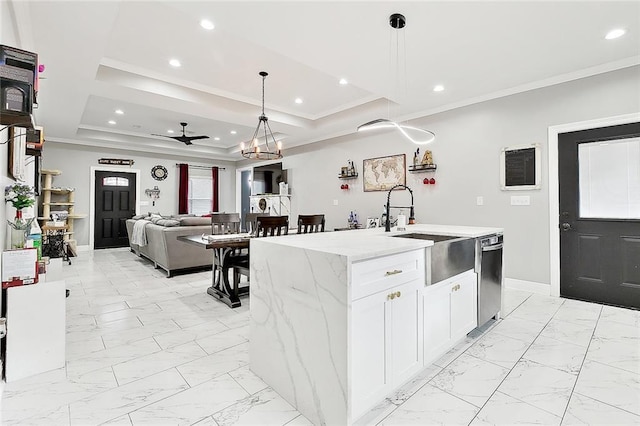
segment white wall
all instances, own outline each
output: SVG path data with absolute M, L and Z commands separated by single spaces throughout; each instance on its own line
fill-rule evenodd
M 186 163 L 192 165 L 225 167 L 219 173 L 219 191 L 220 211 L 235 211 L 235 165 L 222 161 L 203 162 L 202 159 L 157 155 L 144 157 L 134 153 L 116 150 L 96 149 L 74 145 L 45 142 L 44 146 L 42 169 L 58 169 L 63 173 L 53 178 L 53 186 L 76 188 L 75 201 L 75 212 L 89 214 L 90 208 L 90 189 L 91 167 L 105 167 L 97 163 L 99 158 L 112 158 L 131 159 L 135 161 L 131 169 L 141 170 L 140 192 L 137 196 L 138 201 L 148 201 L 149 205 L 140 207 L 140 212 L 159 212 L 164 215 L 177 214 L 178 204 L 178 190 L 179 174 L 175 163 Z M 89 218 L 74 221 L 75 238 L 78 245 L 89 245 Z M 162 181 L 157 181 L 151 177 L 151 168 L 156 165 L 162 165 L 168 170 L 168 177 Z M 160 192 L 160 197 L 152 207 L 150 197 L 145 196 L 144 190 L 158 185 Z M 210 175 L 210 170 L 200 170 L 191 168 L 190 175 Z
M 411 122 L 436 132 L 436 141 L 428 146 L 438 167 L 435 173 L 407 174 L 407 185 L 414 190 L 416 219 L 420 223 L 455 224 L 504 227 L 505 231 L 505 275 L 509 278 L 550 284 L 549 251 L 548 154 L 547 131 L 548 126 L 630 113 L 640 111 L 640 67 L 633 67 L 477 104 L 438 114 Z M 325 213 L 328 229 L 346 226 L 349 210 L 356 210 L 362 220 L 367 216 L 380 216 L 387 197 L 387 192 L 363 192 L 361 176 L 356 181 L 342 181 L 336 177 L 349 158 L 354 161 L 361 175 L 363 159 L 405 153 L 409 164 L 416 147 L 392 131 L 363 137 L 359 134 L 285 151 L 283 166 L 292 176 L 292 218 L 298 214 Z M 528 191 L 501 191 L 499 183 L 499 158 L 502 147 L 540 142 L 542 146 L 542 189 Z M 527 195 L 531 197 L 531 206 L 510 206 L 510 195 Z M 405 191 L 392 194 L 392 204 L 409 204 L 409 193 Z M 424 176 L 435 177 L 436 185 L 422 185 Z M 476 206 L 476 196 L 484 196 L 484 206 Z M 340 185 L 347 182 L 351 188 L 347 191 L 341 190 Z M 338 200 L 339 206 L 333 206 L 333 200 Z

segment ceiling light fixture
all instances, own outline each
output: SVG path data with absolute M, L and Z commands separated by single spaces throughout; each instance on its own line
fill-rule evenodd
M 236 132 L 238 131 L 232 130 L 231 129 L 230 134 L 234 135 L 238 133 Z
M 108 124 L 114 125 L 117 124 L 116 121 L 112 120 L 110 120 L 109 119 Z
M 406 138 L 415 144 L 421 145 L 431 143 L 435 138 L 435 134 L 428 130 L 406 125 L 387 119 L 376 119 L 361 125 L 357 129 L 358 132 L 371 130 L 386 129 L 396 129 Z M 389 23 L 392 28 L 396 30 L 400 30 L 406 26 L 406 19 L 402 14 L 396 13 L 389 16 Z M 396 45 L 398 45 L 397 40 L 396 36 Z M 398 56 L 396 52 L 396 57 Z
M 205 29 L 208 30 L 212 30 L 216 27 L 215 26 L 211 21 L 206 19 L 202 19 L 200 22 L 200 26 Z
M 215 142 L 216 141 L 220 141 L 220 137 L 214 137 Z
M 618 29 L 614 29 L 610 31 L 606 34 L 605 39 L 610 40 L 618 38 L 624 35 L 627 32 L 623 29 L 619 28 Z
M 180 61 L 177 59 L 171 59 L 169 62 L 170 65 L 174 67 L 180 67 L 181 65 Z
M 442 85 L 436 85 L 435 87 L 434 85 L 433 91 L 435 92 L 439 92 L 444 91 L 444 86 Z
M 296 98 L 295 101 L 296 104 L 302 104 L 303 102 L 304 101 L 300 98 Z
M 282 158 L 281 145 L 281 141 L 276 141 L 268 122 L 268 118 L 265 114 L 264 105 L 264 94 L 265 80 L 268 75 L 267 72 L 262 71 L 258 74 L 262 77 L 262 113 L 259 117 L 259 121 L 249 147 L 245 149 L 244 143 L 241 144 L 241 153 L 243 157 L 255 160 L 269 160 Z M 258 137 L 260 133 L 264 134 L 264 149 L 260 147 L 260 145 Z M 269 141 L 270 137 L 274 146 L 270 146 Z
M 167 133 L 173 134 L 174 132 L 174 130 L 170 129 L 166 131 L 168 132 Z
M 120 109 L 116 109 L 115 112 L 115 113 L 119 115 L 123 115 L 124 113 L 124 111 Z
M 339 81 L 339 84 L 342 85 L 347 85 L 348 83 L 347 79 L 343 78 L 342 77 Z

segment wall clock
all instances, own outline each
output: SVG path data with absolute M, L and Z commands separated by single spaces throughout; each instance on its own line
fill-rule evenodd
M 151 173 L 151 174 L 154 179 L 159 181 L 164 180 L 167 176 L 167 170 L 164 166 L 160 165 L 157 165 L 152 168 Z

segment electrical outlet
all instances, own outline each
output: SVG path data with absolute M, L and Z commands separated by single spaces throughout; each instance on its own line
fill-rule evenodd
M 334 199 L 333 201 L 333 205 L 336 206 L 340 205 L 339 204 L 338 199 Z
M 147 206 L 149 205 L 149 201 L 140 201 L 140 206 Z
M 526 206 L 530 205 L 530 196 L 511 196 L 511 205 L 518 206 Z
M 484 205 L 484 201 L 483 196 L 477 196 L 476 201 L 477 206 L 481 206 Z

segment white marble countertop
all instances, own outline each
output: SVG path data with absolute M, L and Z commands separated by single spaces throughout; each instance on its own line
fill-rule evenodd
M 251 244 L 259 244 L 264 243 L 281 245 L 335 254 L 347 257 L 352 262 L 433 246 L 433 241 L 405 238 L 390 238 L 394 235 L 409 233 L 424 233 L 438 235 L 448 235 L 473 238 L 503 232 L 503 228 L 495 228 L 460 226 L 444 225 L 417 224 L 407 226 L 405 231 L 398 231 L 394 226 L 390 233 L 385 233 L 383 228 L 366 229 L 345 231 L 295 235 L 253 239 Z

